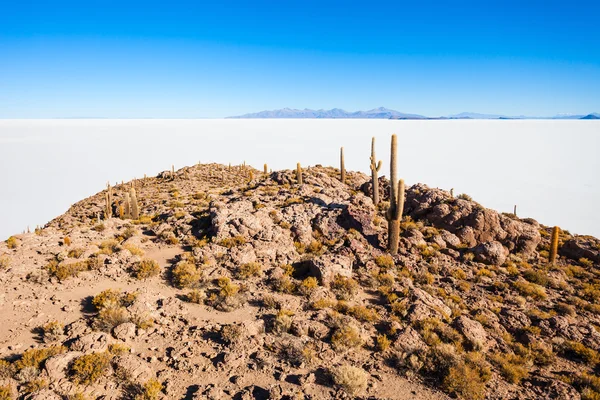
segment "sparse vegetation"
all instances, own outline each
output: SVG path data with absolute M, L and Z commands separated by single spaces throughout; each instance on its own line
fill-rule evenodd
M 257 277 L 261 276 L 262 272 L 262 266 L 258 263 L 254 262 L 252 263 L 248 263 L 241 265 L 238 269 L 237 274 L 239 279 L 247 279 L 251 277 Z
M 7 247 L 10 249 L 14 249 L 18 247 L 19 242 L 17 238 L 13 236 L 10 236 L 6 241 Z
M 175 267 L 172 272 L 173 282 L 174 285 L 179 288 L 194 288 L 199 286 L 202 280 L 202 271 L 198 269 L 196 265 L 186 261 L 180 261 Z
M 369 374 L 365 371 L 363 369 L 344 364 L 340 366 L 333 368 L 331 372 L 334 383 L 350 395 L 355 395 L 366 390 Z
M 356 295 L 358 291 L 359 287 L 358 282 L 352 278 L 345 277 L 339 274 L 334 277 L 333 283 L 332 281 L 331 285 L 331 289 L 336 295 L 340 300 L 352 300 Z
M 64 333 L 64 325 L 57 321 L 51 321 L 43 325 L 41 329 L 44 342 L 48 343 L 56 341 L 62 337 Z
M 100 352 L 98 353 L 93 353 L 81 356 L 74 361 L 70 370 L 73 380 L 77 383 L 86 385 L 97 382 L 105 373 L 109 369 L 111 356 L 106 352 Z
M 338 350 L 345 350 L 357 347 L 362 346 L 363 342 L 357 329 L 350 325 L 344 325 L 339 327 L 332 336 L 331 341 L 334 348 Z
M 148 259 L 144 259 L 136 263 L 132 268 L 132 275 L 137 279 L 141 279 L 141 280 L 150 278 L 159 275 L 160 271 L 160 268 L 158 264 L 155 260 Z

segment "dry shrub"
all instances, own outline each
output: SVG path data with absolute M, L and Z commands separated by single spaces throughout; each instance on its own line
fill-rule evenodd
M 544 287 L 537 285 L 538 284 L 528 282 L 524 280 L 520 280 L 513 283 L 514 288 L 523 296 L 528 296 L 536 300 L 545 300 L 547 296 Z
M 238 325 L 226 325 L 221 328 L 221 337 L 226 343 L 230 344 L 234 344 L 239 342 L 243 337 L 244 332 L 242 327 Z
M 157 400 L 160 398 L 160 394 L 163 388 L 163 386 L 156 378 L 152 378 L 146 382 L 142 385 L 141 392 L 136 395 L 134 400 Z
M 366 390 L 369 377 L 369 374 L 361 368 L 358 368 L 345 364 L 332 368 L 331 373 L 334 383 L 347 393 L 354 396 Z
M 393 268 L 395 265 L 394 261 L 391 255 L 387 254 L 383 255 L 382 255 L 375 257 L 375 262 L 378 266 L 382 268 L 389 269 Z
M 443 380 L 443 386 L 444 390 L 465 400 L 480 400 L 485 398 L 485 383 L 482 379 L 480 373 L 465 362 L 459 362 L 459 363 L 451 367 Z
M 119 343 L 109 344 L 108 350 L 111 355 L 116 356 L 126 354 L 130 352 L 130 347 L 124 344 Z
M 238 235 L 230 238 L 226 238 L 220 241 L 218 244 L 229 249 L 245 244 L 247 242 L 245 238 L 246 237 L 240 236 L 242 235 Z
M 0 257 L 0 270 L 6 269 L 10 266 L 11 262 L 11 261 L 10 257 L 3 255 L 1 256 Z
M 219 310 L 229 312 L 242 306 L 244 302 L 243 298 L 240 294 L 240 286 L 233 284 L 229 278 L 225 277 L 222 277 L 217 280 L 217 285 L 219 289 L 217 293 L 212 293 L 207 302 Z
M 378 351 L 383 352 L 387 350 L 391 344 L 391 342 L 385 334 L 381 335 L 378 335 L 376 339 L 376 347 Z
M 509 382 L 515 384 L 519 384 L 521 380 L 528 377 L 529 373 L 529 366 L 530 362 L 524 357 L 519 355 L 508 353 L 498 353 L 491 356 L 490 359 L 496 366 L 499 370 L 502 376 Z
M 74 248 L 76 249 L 71 249 L 67 254 L 68 257 L 73 258 L 80 258 L 83 254 L 85 251 L 85 249 L 83 248 Z
M 111 255 L 121 250 L 121 246 L 120 246 L 118 241 L 114 239 L 109 239 L 102 242 L 101 242 L 99 246 L 100 250 L 99 252 L 100 254 Z
M 600 399 L 600 377 L 594 374 L 584 372 L 570 380 L 573 385 L 578 389 L 582 396 L 582 400 L 596 400 Z
M 158 264 L 155 260 L 148 259 L 144 259 L 136 263 L 132 268 L 132 273 L 135 278 L 141 280 L 156 276 L 160 274 L 160 268 Z
M 175 267 L 172 272 L 173 279 L 173 283 L 176 287 L 181 288 L 194 288 L 199 286 L 203 278 L 202 271 L 198 269 L 196 265 L 186 261 L 180 261 Z
M 14 236 L 10 236 L 6 241 L 7 247 L 10 249 L 14 249 L 18 246 L 19 242 L 19 240 L 15 237 Z
M 253 262 L 254 263 L 248 263 L 241 265 L 238 269 L 237 273 L 238 279 L 247 279 L 251 277 L 258 277 L 262 275 L 262 268 L 261 264 Z
M 273 331 L 280 334 L 289 332 L 293 321 L 293 317 L 294 313 L 288 310 L 282 309 L 278 311 L 278 312 L 274 320 L 273 327 Z
M 331 284 L 331 289 L 336 295 L 337 299 L 349 301 L 353 299 L 357 295 L 359 288 L 358 282 L 352 278 L 348 278 L 338 274 L 334 278 L 333 282 Z
M 34 393 L 39 391 L 45 388 L 49 385 L 48 381 L 42 378 L 37 378 L 39 379 L 34 379 L 26 382 L 21 386 L 20 390 L 27 394 Z
M 262 297 L 262 303 L 265 308 L 270 309 L 279 309 L 280 305 L 278 301 L 276 300 L 274 296 L 267 294 Z
M 132 255 L 138 256 L 142 256 L 144 255 L 144 251 L 138 247 L 132 244 L 126 244 L 124 247 L 124 249 L 128 250 Z
M 354 306 L 349 308 L 348 313 L 349 314 L 358 320 L 362 322 L 373 322 L 379 319 L 379 315 L 375 309 L 358 305 L 360 306 Z
M 577 360 L 583 362 L 591 367 L 595 367 L 600 361 L 600 354 L 595 350 L 586 346 L 582 343 L 568 340 L 563 343 L 561 350 L 561 353 L 566 356 Z
M 282 293 L 293 294 L 296 290 L 296 285 L 292 278 L 288 274 L 284 274 L 283 276 L 273 279 L 273 288 L 277 291 Z
M 51 260 L 45 267 L 49 275 L 57 278 L 61 282 L 71 277 L 76 277 L 79 273 L 88 269 L 88 263 L 86 262 L 65 263 L 55 260 Z
M 0 400 L 14 400 L 12 388 L 8 385 L 4 385 L 0 386 Z
M 0 380 L 4 379 L 9 378 L 13 375 L 15 367 L 9 362 L 5 360 L 1 359 L 0 360 Z
M 63 336 L 64 332 L 64 325 L 57 321 L 50 321 L 41 327 L 41 330 L 44 342 L 48 343 L 59 340 Z
M 74 361 L 71 367 L 70 371 L 74 381 L 77 383 L 86 385 L 94 383 L 105 374 L 110 366 L 111 355 L 107 352 L 103 352 L 99 353 L 93 353 L 81 356 Z
M 122 293 L 121 291 L 113 289 L 107 289 L 94 297 L 91 302 L 98 311 L 99 311 L 95 318 L 94 323 L 95 328 L 103 331 L 110 332 L 115 327 L 131 320 L 129 313 L 125 307 L 132 305 L 137 296 L 137 292 L 127 293 Z
M 298 291 L 302 294 L 306 296 L 310 296 L 318 286 L 318 282 L 316 278 L 314 277 L 309 277 L 305 279 L 304 279 L 298 287 Z
M 197 304 L 202 304 L 206 298 L 206 293 L 202 290 L 198 290 L 197 289 L 190 291 L 186 296 L 186 301 Z
M 336 330 L 331 339 L 332 346 L 337 350 L 344 350 L 358 347 L 363 345 L 363 341 L 357 328 L 350 325 L 343 325 Z
M 22 354 L 21 358 L 14 363 L 14 368 L 18 371 L 28 367 L 32 367 L 40 370 L 47 359 L 53 356 L 66 352 L 66 348 L 63 346 L 50 346 L 52 347 L 37 349 L 31 349 L 27 350 Z
M 97 315 L 94 321 L 94 327 L 99 330 L 107 332 L 111 332 L 114 328 L 122 324 L 130 321 L 129 313 L 127 311 L 124 307 L 109 307 L 101 310 Z

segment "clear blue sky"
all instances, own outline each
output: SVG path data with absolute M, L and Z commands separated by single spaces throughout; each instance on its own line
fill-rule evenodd
M 101 117 L 219 117 L 282 107 L 367 109 L 384 106 L 406 112 L 437 116 L 467 111 L 489 113 L 540 115 L 600 112 L 600 1 L 430 1 L 410 2 L 294 1 L 141 1 L 4 1 L 0 11 L 0 118 Z

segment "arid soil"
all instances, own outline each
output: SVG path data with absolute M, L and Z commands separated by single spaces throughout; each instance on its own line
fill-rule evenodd
M 295 171 L 277 171 L 266 174 L 246 166 L 199 165 L 111 187 L 110 218 L 106 218 L 105 190 L 80 202 L 42 228 L 0 242 L 0 399 L 329 399 L 445 399 L 450 397 L 470 399 L 600 399 L 600 269 L 600 240 L 560 230 L 557 262 L 549 262 L 551 228 L 532 220 L 488 210 L 468 197 L 420 184 L 407 188 L 398 256 L 388 255 L 386 210 L 390 183 L 380 177 L 381 204 L 373 206 L 370 177 L 350 171 L 342 184 L 338 170 L 319 166 L 303 169 L 303 184 L 298 186 Z M 128 218 L 124 201 L 134 185 L 140 213 L 137 219 Z

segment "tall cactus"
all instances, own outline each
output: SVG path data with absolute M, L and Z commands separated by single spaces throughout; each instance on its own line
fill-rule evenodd
M 301 165 L 300 163 L 297 163 L 296 175 L 298 184 L 301 185 L 303 184 L 302 172 Z
M 388 221 L 388 249 L 391 255 L 396 255 L 398 252 L 399 237 L 400 229 L 400 222 L 402 217 L 404 205 L 404 182 L 401 178 L 398 182 L 397 173 L 397 137 L 394 133 L 391 140 L 391 152 L 390 175 L 390 182 L 391 186 L 390 191 L 390 205 L 386 214 L 386 218 Z
M 554 266 L 558 251 L 559 227 L 555 226 L 552 231 L 551 242 L 550 246 L 549 263 L 549 264 Z
M 268 167 L 266 163 L 264 165 L 263 172 L 265 175 L 268 174 Z
M 373 137 L 372 140 L 370 162 L 370 167 L 371 171 L 372 181 L 373 197 L 372 195 L 374 205 L 377 206 L 379 202 L 379 193 L 378 176 L 378 172 L 382 166 L 382 160 L 376 161 L 375 146 L 375 137 Z
M 345 183 L 346 181 L 346 176 L 344 154 L 344 149 L 345 148 L 341 147 L 340 152 L 340 175 L 341 173 L 340 179 L 342 183 Z
M 129 195 L 130 194 L 126 192 L 124 195 L 123 210 L 123 218 L 125 219 L 130 218 L 131 212 L 131 200 Z
M 107 190 L 105 194 L 105 203 L 106 201 L 105 208 L 105 219 L 108 219 L 112 217 L 112 195 L 110 183 L 107 183 Z
M 135 189 L 132 183 L 132 186 L 130 190 L 130 202 L 131 202 L 130 206 L 130 210 L 131 218 L 135 220 L 139 220 L 139 210 L 136 192 Z

